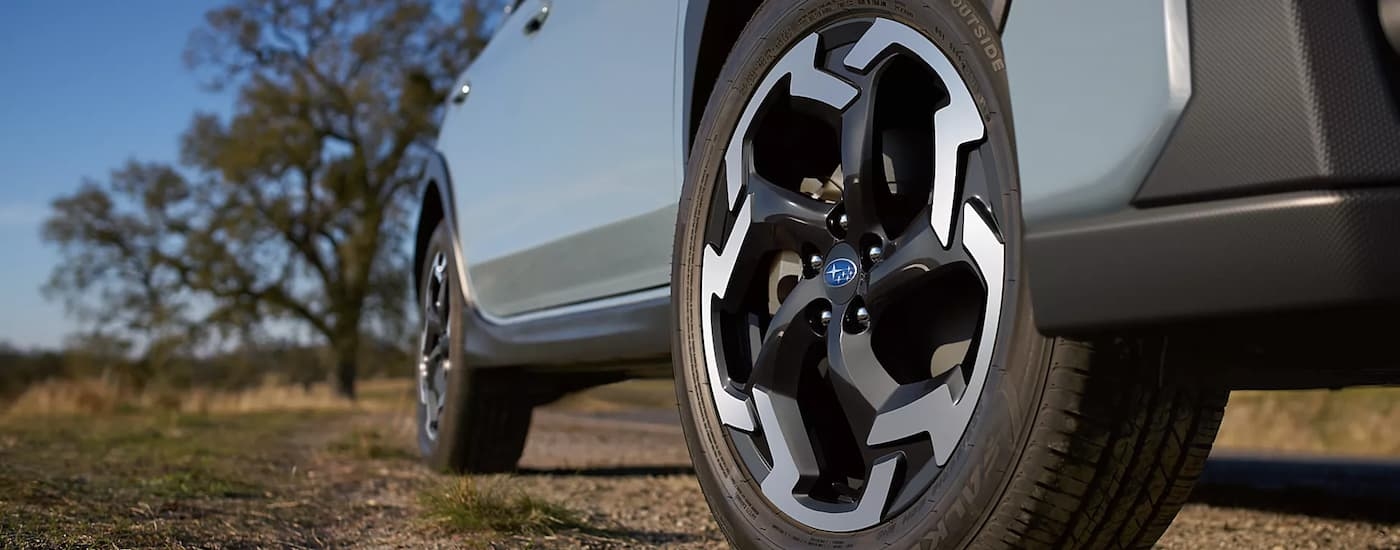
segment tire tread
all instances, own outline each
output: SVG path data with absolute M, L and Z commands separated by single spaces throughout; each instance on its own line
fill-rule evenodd
M 1017 474 L 981 532 L 999 535 L 996 545 L 1042 549 L 1081 548 L 1148 548 L 1161 536 L 1184 504 L 1202 470 L 1221 420 L 1228 391 L 1193 385 L 1181 375 L 1166 371 L 1152 342 L 1122 342 L 1089 343 L 1058 339 L 1055 343 L 1043 401 Z
M 512 377 L 503 372 L 481 370 L 473 373 L 473 395 L 463 404 L 469 409 L 463 413 L 466 424 L 461 435 L 460 450 L 449 468 L 458 472 L 473 473 L 497 473 L 513 471 L 523 453 L 533 411 L 529 402 L 509 390 Z

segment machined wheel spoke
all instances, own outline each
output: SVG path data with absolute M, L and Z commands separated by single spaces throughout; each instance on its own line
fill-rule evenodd
M 793 290 L 783 302 L 771 321 L 758 352 L 749 379 L 750 385 L 764 387 L 779 393 L 794 395 L 802 359 L 808 349 L 820 341 L 821 336 L 806 317 L 810 306 L 824 295 L 820 279 L 804 279 Z M 788 364 L 795 368 L 784 369 Z
M 423 316 L 425 331 L 429 334 L 435 334 L 441 331 L 446 325 L 445 316 L 445 312 L 441 312 L 430 304 L 424 308 Z
M 835 240 L 828 227 L 828 219 L 833 205 L 778 186 L 755 174 L 750 177 L 749 188 L 753 223 L 768 228 L 770 237 L 776 247 L 791 250 L 799 250 L 804 243 L 823 250 L 832 245 Z
M 988 143 L 984 140 L 978 144 L 970 147 L 964 161 L 964 170 L 962 180 L 962 191 L 960 199 L 964 201 L 977 201 L 990 211 L 989 213 L 994 220 L 999 220 L 1004 215 L 1001 211 L 1002 198 L 993 190 L 992 183 L 988 178 L 987 157 L 983 154 L 983 149 L 989 149 Z
M 723 256 L 733 258 L 734 264 L 727 269 L 728 279 L 725 283 L 725 293 L 742 288 L 765 275 L 764 270 L 770 266 L 768 254 L 777 250 L 799 251 L 806 247 L 828 247 L 834 240 L 826 226 L 826 221 L 832 207 L 822 202 L 782 188 L 753 174 L 748 187 L 749 194 L 732 231 Z
M 870 330 L 853 333 L 846 329 L 849 304 L 834 311 L 835 318 L 827 328 L 827 346 L 831 377 L 839 398 L 845 392 L 851 405 L 862 405 L 871 412 L 878 411 L 898 387 L 897 383 L 881 365 L 874 352 Z M 847 408 L 848 415 L 859 411 L 858 406 L 856 411 Z
M 765 257 L 771 249 L 770 239 L 760 231 L 755 231 L 757 224 L 753 223 L 753 202 L 745 202 L 741 208 L 730 236 L 722 251 L 706 262 L 716 266 L 711 277 L 706 283 L 715 285 L 710 290 L 721 298 L 721 308 L 732 312 L 742 305 L 742 301 L 728 298 L 742 292 L 746 286 L 764 275 L 762 271 L 766 264 Z
M 429 351 L 425 354 L 425 358 L 430 364 L 447 360 L 450 346 L 450 339 L 445 334 L 437 338 L 437 341 Z
M 446 253 L 439 252 L 431 268 L 429 284 L 424 301 L 424 317 L 428 333 L 435 333 L 445 330 L 448 321 L 449 293 L 448 295 L 449 284 L 447 280 L 446 263 Z
M 796 470 L 793 486 L 786 488 L 791 492 L 801 480 L 810 480 L 820 475 L 821 471 L 811 439 L 806 429 L 781 429 L 776 425 L 764 434 L 771 448 L 775 445 L 782 445 L 784 454 L 782 462 L 792 461 L 788 465 Z M 758 406 L 769 407 L 775 418 L 793 419 L 802 417 L 800 407 L 796 399 L 782 394 L 766 392 L 761 388 L 755 388 L 754 394 L 765 396 Z M 760 416 L 764 416 L 765 411 L 760 410 Z
M 875 161 L 875 142 L 873 122 L 874 116 L 874 102 L 871 94 L 862 94 L 850 105 L 841 118 L 841 165 L 844 179 L 842 200 L 849 219 L 848 233 L 855 234 L 878 231 L 880 224 L 876 208 L 876 195 L 880 182 L 876 182 Z
M 446 326 L 447 314 L 445 300 L 441 295 L 446 293 L 440 283 L 434 282 L 429 287 L 423 306 L 423 317 L 428 331 L 438 331 Z
M 426 359 L 420 359 L 416 369 L 416 378 L 420 405 L 426 405 L 435 397 L 428 378 L 430 366 Z
M 963 248 L 955 243 L 951 249 L 944 249 L 932 227 L 924 220 L 928 219 L 926 209 L 913 226 L 892 245 L 893 251 L 883 260 L 870 270 L 867 299 L 872 304 L 886 303 L 897 298 L 901 292 L 919 283 L 929 275 L 944 267 L 959 263 L 972 264 Z

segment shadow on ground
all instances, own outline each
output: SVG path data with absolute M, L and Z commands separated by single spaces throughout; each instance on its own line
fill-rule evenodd
M 1319 517 L 1400 524 L 1400 461 L 1317 456 L 1255 455 L 1225 452 L 1211 456 L 1190 501 L 1216 506 L 1254 509 Z
M 515 475 L 524 476 L 571 476 L 609 478 L 614 477 L 653 476 L 694 475 L 694 469 L 689 466 L 620 466 L 618 467 L 600 467 L 575 469 L 563 468 L 553 468 L 549 469 L 529 468 L 518 470 Z

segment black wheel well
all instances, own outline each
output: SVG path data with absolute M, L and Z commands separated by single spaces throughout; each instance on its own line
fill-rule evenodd
M 696 135 L 707 104 L 723 66 L 739 36 L 760 5 L 761 0 L 711 0 L 706 8 L 703 27 L 694 60 L 695 66 L 691 88 L 687 134 L 687 152 Z
M 413 258 L 413 286 L 416 296 L 420 289 L 422 278 L 423 260 L 428 244 L 437 225 L 444 217 L 444 208 L 439 190 L 436 181 L 429 181 L 424 191 L 417 225 Z

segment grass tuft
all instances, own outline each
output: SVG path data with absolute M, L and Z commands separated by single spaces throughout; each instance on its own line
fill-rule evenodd
M 509 478 L 486 480 L 463 477 L 445 485 L 428 490 L 422 496 L 421 501 L 429 520 L 443 528 L 460 533 L 496 533 L 512 535 L 547 535 L 563 530 L 587 528 L 579 513 L 563 506 L 539 499 L 507 486 Z

